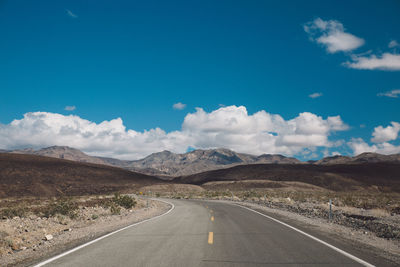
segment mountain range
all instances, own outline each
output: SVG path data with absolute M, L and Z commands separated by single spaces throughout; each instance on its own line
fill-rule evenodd
M 344 156 L 338 156 L 326 157 L 317 161 L 313 161 L 303 162 L 295 158 L 274 154 L 265 154 L 258 156 L 235 152 L 224 148 L 204 150 L 196 150 L 182 154 L 173 153 L 169 151 L 165 151 L 154 153 L 140 160 L 122 160 L 111 158 L 97 157 L 88 155 L 77 149 L 65 146 L 53 146 L 36 150 L 32 149 L 12 150 L 4 150 L 0 151 L 4 153 L 25 154 L 43 156 L 81 162 L 107 165 L 122 168 L 141 173 L 160 177 L 167 179 L 172 179 L 173 177 L 190 175 L 211 170 L 224 169 L 240 165 L 259 164 L 281 164 L 290 165 L 295 164 L 318 165 L 352 164 L 385 162 L 400 163 L 400 154 L 387 155 L 383 155 L 375 153 L 364 153 L 354 157 Z

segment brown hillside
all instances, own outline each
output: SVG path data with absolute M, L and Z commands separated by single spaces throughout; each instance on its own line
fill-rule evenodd
M 306 183 L 317 186 L 336 191 L 347 191 L 370 188 L 372 187 L 387 192 L 391 191 L 400 192 L 400 164 L 396 163 L 365 163 L 361 164 L 316 165 L 306 164 L 263 164 L 243 165 L 225 169 L 210 171 L 192 175 L 179 177 L 173 180 L 174 182 L 185 183 L 189 183 L 199 185 L 212 181 L 249 180 L 292 181 Z
M 88 163 L 83 163 L 34 155 L 0 153 L 0 197 L 15 196 L 46 196 L 69 195 L 97 194 L 118 191 L 139 189 L 140 187 L 164 182 L 152 176 L 141 174 L 118 168 Z

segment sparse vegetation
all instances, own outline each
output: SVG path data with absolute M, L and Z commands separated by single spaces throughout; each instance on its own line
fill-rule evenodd
M 0 217 L 3 218 L 23 217 L 25 217 L 26 213 L 26 208 L 22 207 L 9 207 L 11 208 L 6 208 L 0 211 Z
M 45 206 L 41 209 L 39 209 L 39 212 L 45 217 L 51 217 L 57 214 L 64 215 L 69 217 L 72 219 L 76 217 L 77 216 L 76 211 L 79 208 L 77 203 L 75 202 L 71 199 L 60 199 L 57 201 L 55 201 Z
M 112 203 L 110 207 L 111 214 L 115 215 L 119 215 L 121 212 L 121 207 L 114 203 Z
M 121 207 L 123 207 L 126 209 L 130 209 L 136 205 L 136 202 L 134 198 L 127 195 L 120 195 L 119 193 L 115 193 L 114 197 L 112 200 L 113 202 Z

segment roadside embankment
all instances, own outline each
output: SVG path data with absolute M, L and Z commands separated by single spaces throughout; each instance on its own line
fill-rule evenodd
M 22 200 L 10 199 L 1 199 L 0 204 L 0 266 L 25 266 L 49 257 L 125 226 L 157 216 L 165 212 L 170 208 L 168 204 L 159 201 L 116 195 L 114 196 L 89 196 L 64 199 L 26 199 Z

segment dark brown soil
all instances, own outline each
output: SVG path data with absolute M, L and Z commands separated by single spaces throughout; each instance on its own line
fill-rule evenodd
M 31 196 L 39 196 L 43 197 L 50 196 L 101 194 L 118 191 L 128 191 L 137 190 L 141 187 L 165 182 L 155 177 L 137 173 L 122 169 L 103 165 L 84 163 L 33 155 L 13 154 L 0 153 L 0 197 Z
M 247 180 L 293 181 L 307 183 L 331 190 L 338 191 L 349 191 L 363 189 L 370 189 L 382 192 L 400 192 L 400 164 L 396 163 L 363 163 L 361 164 L 315 165 L 303 164 L 261 164 L 243 165 L 230 168 L 204 172 L 192 175 L 179 177 L 173 180 L 175 182 L 201 185 L 207 182 L 214 181 L 227 181 L 232 180 L 236 181 Z

